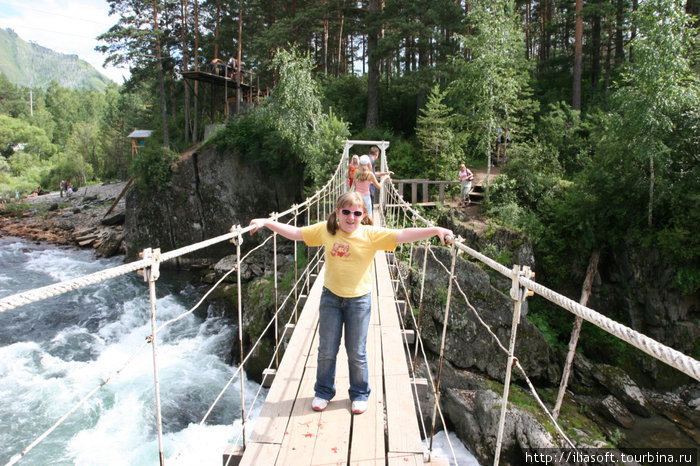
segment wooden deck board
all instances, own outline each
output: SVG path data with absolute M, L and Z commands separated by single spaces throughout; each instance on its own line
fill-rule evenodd
M 320 297 L 321 287 L 320 283 L 312 288 L 310 295 L 311 299 L 306 301 L 311 303 L 308 310 L 305 305 L 297 323 L 297 328 L 302 330 L 293 333 L 286 350 L 285 354 L 295 355 L 293 357 L 283 358 L 278 369 L 275 380 L 269 391 L 264 405 L 255 423 L 253 432 L 250 438 L 250 442 L 257 443 L 281 443 L 299 388 L 306 364 L 311 352 L 312 342 L 315 336 L 315 329 L 318 319 L 318 314 L 312 299 L 316 296 Z
M 310 465 L 317 439 L 322 413 L 313 411 L 311 405 L 314 395 L 313 388 L 314 380 L 310 378 L 304 378 L 287 427 L 276 464 L 283 465 Z
M 336 366 L 336 395 L 323 413 L 311 410 L 316 372 L 318 337 L 316 329 L 322 280 L 317 280 L 312 288 L 274 380 L 243 457 L 243 464 L 314 465 L 350 464 L 354 465 L 423 464 L 422 448 L 398 317 L 389 272 L 384 253 L 379 252 L 375 260 L 375 286 L 372 297 L 372 315 L 368 332 L 367 350 L 371 391 L 367 411 L 360 415 L 351 415 L 348 392 L 349 382 L 346 354 L 342 340 Z

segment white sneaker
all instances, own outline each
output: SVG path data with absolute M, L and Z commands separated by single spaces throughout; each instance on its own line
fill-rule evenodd
M 330 401 L 317 397 L 315 397 L 312 402 L 312 409 L 316 411 L 321 411 L 325 410 L 329 402 Z
M 366 400 L 357 400 L 352 402 L 352 409 L 351 409 L 353 414 L 360 414 L 364 413 L 367 409 L 367 404 L 368 404 Z

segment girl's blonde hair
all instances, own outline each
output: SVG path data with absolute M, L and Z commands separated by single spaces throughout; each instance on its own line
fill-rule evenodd
M 335 209 L 329 216 L 327 220 L 327 231 L 334 236 L 339 228 L 339 221 L 336 215 L 336 210 L 340 210 L 352 205 L 361 205 L 364 213 L 362 224 L 367 225 L 374 225 L 371 219 L 367 214 L 366 206 L 363 197 L 358 193 L 353 191 L 351 192 L 347 192 L 343 194 L 337 199 Z
M 373 172 L 370 164 L 362 165 L 362 164 L 356 169 L 354 177 L 355 181 L 363 181 L 368 180 Z

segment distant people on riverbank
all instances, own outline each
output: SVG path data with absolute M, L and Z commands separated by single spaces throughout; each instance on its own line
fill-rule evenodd
M 60 193 L 60 197 L 63 197 L 63 195 L 67 188 L 67 183 L 65 180 L 61 180 L 60 184 L 59 185 Z
M 473 173 L 467 168 L 465 164 L 460 164 L 459 169 L 458 177 L 461 184 L 461 191 L 460 189 L 461 199 L 460 206 L 465 207 L 471 203 L 470 199 L 469 194 L 472 188 L 472 181 L 474 177 Z
M 41 187 L 42 186 L 37 186 L 36 190 L 32 192 L 31 196 L 34 197 L 42 195 L 48 194 L 48 192 L 43 190 Z

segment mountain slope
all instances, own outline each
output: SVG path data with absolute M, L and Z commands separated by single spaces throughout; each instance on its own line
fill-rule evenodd
M 45 87 L 54 79 L 61 86 L 74 89 L 85 88 L 101 91 L 112 81 L 76 55 L 61 54 L 34 43 L 29 43 L 20 38 L 13 30 L 9 29 L 0 29 L 0 71 L 13 83 L 24 86 Z

